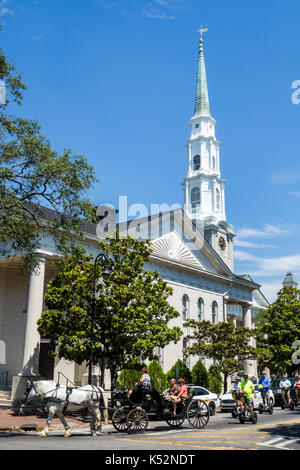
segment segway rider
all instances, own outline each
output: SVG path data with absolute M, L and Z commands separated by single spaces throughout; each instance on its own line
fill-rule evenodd
M 294 384 L 294 387 L 298 389 L 299 391 L 300 389 L 300 376 L 297 376 Z
M 239 408 L 240 404 L 240 389 L 241 381 L 239 376 L 236 376 L 235 379 L 233 387 L 233 392 L 236 396 L 236 405 L 237 409 Z
M 282 380 L 280 382 L 280 388 L 286 392 L 287 402 L 288 400 L 288 407 L 290 404 L 290 391 L 291 383 L 289 379 L 288 381 L 288 377 L 287 374 L 285 374 L 282 376 Z
M 263 401 L 264 407 L 267 402 L 267 407 L 269 407 L 270 399 L 270 380 L 267 376 L 267 375 L 266 371 L 263 371 L 262 374 L 261 378 L 259 380 L 259 389 L 261 389 L 261 394 Z
M 241 393 L 243 393 L 246 399 L 249 410 L 251 414 L 253 411 L 253 393 L 255 398 L 256 398 L 256 393 L 255 388 L 252 381 L 249 379 L 248 374 L 244 374 L 244 379 L 241 383 L 240 387 Z

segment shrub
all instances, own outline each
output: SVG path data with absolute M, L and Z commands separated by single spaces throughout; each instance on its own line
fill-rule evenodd
M 222 377 L 217 367 L 213 366 L 211 366 L 209 370 L 208 379 L 208 386 L 207 388 L 212 392 L 217 394 L 221 394 L 222 392 Z
M 193 384 L 202 386 L 203 387 L 208 388 L 208 375 L 209 375 L 207 370 L 200 360 L 194 365 L 194 366 L 191 371 L 192 381 Z
M 152 386 L 153 388 L 161 393 L 167 388 L 168 388 L 168 383 L 165 375 L 162 368 L 161 367 L 158 363 L 157 361 L 153 361 L 149 364 L 148 369 L 148 371 L 152 382 Z
M 187 367 L 182 360 L 178 360 L 166 375 L 168 383 L 169 384 L 171 379 L 173 378 L 177 379 L 182 378 L 184 379 L 186 383 L 191 383 L 192 379 L 191 372 Z M 176 378 L 175 367 L 177 366 L 178 374 Z
M 118 388 L 123 388 L 128 390 L 135 386 L 135 383 L 139 381 L 142 375 L 142 368 L 145 366 L 138 361 L 140 360 L 133 360 L 127 364 L 127 367 L 121 371 L 120 375 L 118 376 L 117 383 Z

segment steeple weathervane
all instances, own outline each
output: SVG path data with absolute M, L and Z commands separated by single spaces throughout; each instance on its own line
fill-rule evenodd
M 200 29 L 195 32 L 200 33 L 200 42 L 203 42 L 203 33 L 204 33 L 208 31 L 208 28 L 203 28 L 202 25 L 201 25 Z

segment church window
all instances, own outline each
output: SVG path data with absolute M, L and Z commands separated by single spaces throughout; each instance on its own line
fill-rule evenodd
M 197 129 L 200 127 L 199 124 L 196 124 L 195 127 Z
M 187 321 L 187 320 L 189 316 L 189 297 L 186 295 L 184 295 L 182 299 L 182 318 L 183 322 Z
M 198 321 L 203 321 L 204 319 L 204 302 L 202 298 L 199 298 L 198 301 Z
M 217 302 L 214 301 L 212 305 L 212 323 L 216 324 L 218 321 L 218 306 Z
M 201 159 L 199 155 L 196 155 L 193 160 L 193 167 L 194 171 L 198 171 L 200 169 L 201 165 Z
M 200 188 L 198 187 L 196 187 L 192 189 L 191 194 L 191 201 L 192 207 L 193 209 L 200 205 Z
M 213 156 L 212 160 L 213 170 L 217 169 L 216 168 L 216 160 L 214 156 Z
M 221 207 L 221 203 L 220 192 L 217 188 L 216 193 L 216 209 L 219 211 Z

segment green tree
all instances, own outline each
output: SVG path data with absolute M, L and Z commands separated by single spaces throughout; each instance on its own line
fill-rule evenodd
M 178 342 L 182 334 L 180 328 L 169 326 L 169 321 L 179 316 L 178 312 L 167 302 L 172 290 L 157 272 L 150 272 L 144 269 L 145 263 L 149 260 L 151 245 L 149 241 L 139 241 L 129 236 L 122 239 L 117 235 L 99 243 L 99 249 L 107 255 L 111 274 L 97 284 L 97 297 L 95 303 L 95 317 L 93 350 L 95 362 L 100 362 L 100 358 L 107 358 L 109 368 L 111 372 L 112 388 L 115 388 L 118 372 L 132 360 L 138 358 L 142 361 L 155 359 L 155 347 L 162 348 L 172 342 Z M 52 340 L 58 356 L 80 364 L 89 359 L 90 340 L 92 289 L 94 264 L 82 248 L 77 248 L 58 263 L 58 271 L 54 280 L 49 283 L 45 301 L 48 310 L 43 312 L 38 323 L 40 334 Z M 101 277 L 101 268 L 98 273 Z
M 215 366 L 211 366 L 209 370 L 208 377 L 207 387 L 212 393 L 221 394 L 222 390 L 222 377 L 219 371 L 219 368 Z
M 156 360 L 154 360 L 149 364 L 148 369 L 149 374 L 151 378 L 153 388 L 161 393 L 166 389 L 169 385 L 167 381 L 166 376 L 163 371 L 163 370 Z
M 171 379 L 174 378 L 178 380 L 179 378 L 183 378 L 184 379 L 186 383 L 191 383 L 192 378 L 190 369 L 186 366 L 182 360 L 177 360 L 177 361 L 172 368 L 168 371 L 166 375 L 168 383 L 169 384 Z
M 141 364 L 139 360 L 133 360 L 123 369 L 122 370 L 118 377 L 117 382 L 117 386 L 124 389 L 129 390 L 134 387 L 136 382 L 137 383 L 140 379 L 142 374 L 142 367 L 144 367 L 144 364 Z
M 283 287 L 278 293 L 276 301 L 269 306 L 267 310 L 262 313 L 263 317 L 261 323 L 257 328 L 257 333 L 259 340 L 259 355 L 262 367 L 269 367 L 272 374 L 281 374 L 285 372 L 291 374 L 300 368 L 297 359 L 297 353 L 293 345 L 295 342 L 300 340 L 300 290 L 292 287 Z M 293 361 L 293 355 L 296 360 Z
M 193 333 L 188 338 L 193 340 L 192 346 L 188 347 L 184 352 L 191 354 L 213 359 L 216 367 L 223 376 L 224 393 L 227 389 L 227 383 L 228 377 L 234 373 L 239 371 L 244 368 L 245 360 L 250 359 L 255 359 L 257 355 L 256 349 L 249 344 L 251 339 L 255 334 L 254 330 L 242 327 L 235 327 L 233 323 L 221 322 L 214 324 L 208 321 L 198 322 L 194 320 L 189 320 L 184 325 L 193 328 Z
M 0 49 L 0 78 L 5 84 L 7 92 L 7 101 L 0 104 L 0 238 L 1 248 L 0 255 L 21 252 L 30 256 L 40 245 L 42 237 L 48 234 L 52 237 L 59 249 L 66 248 L 74 235 L 81 236 L 83 229 L 83 221 L 95 221 L 95 207 L 87 200 L 87 192 L 96 181 L 94 171 L 83 156 L 74 154 L 68 149 L 60 153 L 52 149 L 49 141 L 42 135 L 40 126 L 37 122 L 23 118 L 16 117 L 9 114 L 9 103 L 13 101 L 20 105 L 23 98 L 23 92 L 26 88 L 20 76 L 13 65 L 8 62 L 4 52 Z M 50 213 L 43 206 L 54 211 Z
M 191 371 L 192 381 L 193 384 L 202 386 L 203 387 L 208 388 L 208 372 L 207 370 L 200 360 L 196 362 Z

